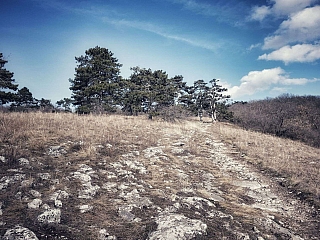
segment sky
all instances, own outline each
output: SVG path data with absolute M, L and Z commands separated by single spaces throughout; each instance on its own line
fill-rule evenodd
M 268 97 L 276 97 L 285 93 L 297 95 L 320 95 L 320 0 L 140 0 L 0 0 L 0 51 L 8 62 L 4 67 L 14 73 L 14 78 L 20 88 L 28 87 L 36 99 L 50 99 L 53 103 L 71 95 L 69 79 L 74 77 L 76 65 L 75 57 L 85 55 L 85 51 L 96 46 L 108 48 L 122 65 L 121 76 L 128 78 L 132 72 L 130 68 L 136 66 L 166 71 L 169 76 L 182 75 L 189 86 L 195 81 L 201 79 L 207 82 L 214 78 L 219 79 L 221 84 L 228 89 L 228 93 L 234 101 L 246 101 L 264 99 Z

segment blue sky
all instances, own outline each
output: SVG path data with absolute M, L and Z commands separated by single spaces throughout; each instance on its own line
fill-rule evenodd
M 131 73 L 130 67 L 136 66 L 166 71 L 170 77 L 181 74 L 189 85 L 200 79 L 208 81 L 216 77 L 226 87 L 234 100 L 252 100 L 273 97 L 286 93 L 301 95 L 320 95 L 320 0 L 314 0 L 245 0 L 114 0 L 94 0 L 90 1 L 68 0 L 0 0 L 0 51 L 9 62 L 4 67 L 15 73 L 14 77 L 20 88 L 27 86 L 35 97 L 50 99 L 54 102 L 63 98 L 71 96 L 69 78 L 73 78 L 76 65 L 75 56 L 85 55 L 85 50 L 97 46 L 108 48 L 123 65 L 121 72 L 122 77 L 129 77 Z

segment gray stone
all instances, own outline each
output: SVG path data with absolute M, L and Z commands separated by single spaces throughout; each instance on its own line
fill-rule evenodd
M 197 235 L 201 235 L 206 234 L 207 225 L 199 220 L 190 219 L 180 214 L 166 213 L 162 213 L 157 219 L 158 226 L 156 231 L 152 233 L 148 239 L 151 240 L 168 240 L 166 239 L 175 240 L 187 240 L 195 238 Z
M 152 158 L 156 158 L 160 155 L 165 155 L 162 149 L 163 148 L 157 147 L 152 147 L 148 148 L 144 150 L 143 149 L 144 157 L 148 159 Z
M 0 156 L 0 160 L 2 163 L 6 163 L 7 161 L 4 156 Z
M 41 223 L 60 223 L 61 211 L 60 209 L 50 209 L 46 211 L 45 212 L 38 216 L 37 220 Z
M 90 205 L 81 205 L 80 207 L 79 205 L 80 212 L 83 213 L 87 212 L 93 209 L 94 208 Z
M 83 189 L 79 190 L 79 193 L 78 198 L 83 199 L 91 199 L 95 196 L 97 192 L 100 188 L 98 185 L 93 186 L 90 181 L 89 183 L 88 181 L 88 183 L 83 184 Z
M 56 199 L 54 203 L 55 207 L 58 208 L 62 208 L 62 202 L 63 201 L 59 200 Z
M 39 208 L 42 203 L 42 200 L 40 199 L 36 199 L 32 200 L 29 204 L 28 202 L 28 208 L 31 209 L 35 209 Z
M 59 146 L 52 146 L 49 148 L 48 155 L 52 156 L 57 157 L 61 156 L 62 154 L 66 154 L 67 152 L 63 147 Z
M 72 177 L 81 181 L 82 185 L 82 187 L 79 191 L 79 195 L 78 198 L 85 199 L 91 199 L 95 196 L 97 192 L 100 188 L 98 185 L 93 186 L 91 182 L 91 176 L 95 175 L 95 171 L 91 170 L 93 169 L 87 165 L 83 164 L 81 164 L 79 165 L 80 169 L 79 170 L 73 173 L 72 172 Z
M 3 237 L 3 240 L 38 240 L 37 236 L 30 230 L 27 228 L 22 227 L 18 225 L 15 228 L 7 230 Z
M 47 180 L 51 178 L 51 175 L 48 173 L 38 173 L 37 176 L 43 180 Z
M 33 181 L 33 179 L 25 179 L 27 180 L 23 180 L 21 183 L 21 186 L 24 187 L 30 187 L 32 185 Z
M 57 191 L 52 194 L 51 193 L 50 200 L 54 201 L 57 200 L 69 199 L 67 198 L 69 198 L 69 194 L 66 191 L 62 190 L 57 190 Z
M 25 158 L 21 158 L 19 159 L 18 160 L 19 164 L 25 166 L 29 166 L 29 160 Z
M 29 191 L 32 196 L 38 198 L 42 197 L 41 196 L 41 193 L 35 190 L 32 189 Z
M 108 233 L 106 229 L 102 229 L 99 231 L 98 240 L 115 240 L 117 239 L 116 236 L 113 236 Z
M 135 215 L 130 212 L 132 209 L 132 207 L 130 206 L 121 206 L 123 207 L 119 207 L 118 212 L 119 216 L 125 220 L 126 221 L 133 221 L 135 217 Z
M 12 176 L 5 176 L 0 179 L 0 190 L 3 189 L 7 188 L 10 184 L 23 180 L 25 178 L 25 174 L 16 174 Z

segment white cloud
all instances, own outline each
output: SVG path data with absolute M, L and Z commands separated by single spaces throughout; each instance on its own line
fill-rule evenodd
M 306 8 L 303 10 L 294 14 L 287 20 L 282 22 L 278 30 L 271 36 L 265 38 L 264 42 L 263 49 L 276 49 L 286 45 L 289 43 L 313 41 L 320 38 L 320 6 L 316 6 L 314 7 Z
M 281 17 L 288 16 L 294 13 L 302 10 L 307 7 L 311 6 L 313 3 L 317 1 L 318 0 L 271 0 L 269 5 L 255 6 L 252 9 L 252 10 L 251 14 L 249 18 L 252 20 L 262 21 L 263 20 L 268 16 L 270 15 L 276 17 Z
M 272 8 L 274 13 L 278 15 L 290 15 L 290 14 L 295 12 L 300 11 L 305 8 L 309 6 L 314 2 L 316 2 L 316 0 L 273 0 L 274 4 Z
M 230 94 L 232 98 L 239 98 L 237 97 L 252 95 L 258 92 L 269 90 L 272 86 L 277 87 L 277 85 L 287 85 L 285 86 L 294 85 L 303 85 L 309 82 L 313 82 L 319 79 L 310 80 L 305 78 L 291 78 L 282 68 L 278 67 L 277 68 L 267 69 L 260 71 L 251 71 L 245 76 L 241 78 L 241 84 L 238 86 L 234 86 L 228 89 L 228 94 Z
M 282 61 L 286 64 L 294 62 L 313 62 L 319 59 L 320 59 L 320 46 L 319 44 L 315 45 L 309 44 L 297 44 L 299 45 L 289 46 L 285 46 L 268 54 L 264 54 L 258 57 L 259 60 L 275 60 Z
M 261 21 L 266 18 L 266 16 L 270 15 L 271 13 L 271 8 L 267 6 L 254 6 L 252 10 L 252 12 L 250 18 L 250 19 L 254 20 Z

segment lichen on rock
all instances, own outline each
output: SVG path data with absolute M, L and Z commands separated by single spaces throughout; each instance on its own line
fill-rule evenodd
M 17 225 L 17 226 L 11 229 L 7 230 L 2 239 L 5 240 L 38 240 L 38 239 L 34 232 L 33 232 L 27 228 Z
M 156 221 L 158 225 L 157 230 L 150 235 L 148 239 L 151 240 L 168 240 L 166 239 L 175 240 L 187 240 L 195 238 L 198 235 L 206 235 L 207 225 L 199 220 L 192 219 L 188 218 L 181 214 L 177 214 L 164 212 L 160 214 Z

